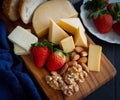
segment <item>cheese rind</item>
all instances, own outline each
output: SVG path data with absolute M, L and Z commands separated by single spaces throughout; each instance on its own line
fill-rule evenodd
M 75 33 L 74 38 L 75 46 L 79 46 L 88 47 L 87 38 L 84 32 L 84 30 L 83 32 L 79 26 Z
M 65 38 L 69 36 L 65 31 L 61 28 L 51 19 L 50 21 L 49 28 L 48 40 L 51 42 L 56 43 L 54 44 L 59 44 L 60 41 Z
M 85 30 L 80 19 L 78 18 L 63 18 L 59 20 L 58 23 L 59 26 L 66 31 L 72 34 L 73 36 L 75 33 L 75 32 L 78 28 L 79 26 L 81 30 L 81 31 L 85 32 Z
M 38 42 L 38 38 L 36 36 L 29 32 L 25 29 L 20 26 L 18 26 L 8 35 L 8 39 L 12 42 L 23 48 L 25 50 L 27 51 L 25 52 L 29 52 L 31 47 L 31 44 L 37 42 Z
M 35 11 L 33 15 L 32 24 L 33 22 L 33 27 L 38 37 L 41 37 L 48 33 L 49 21 L 50 18 L 54 20 L 55 22 L 59 22 L 57 21 L 62 18 L 77 17 L 78 15 L 77 11 L 75 10 L 71 3 L 67 0 L 52 0 L 48 1 L 39 6 Z
M 70 37 L 67 37 L 64 39 L 60 41 L 60 46 L 63 50 L 65 52 L 72 52 L 75 48 L 74 41 L 72 36 L 68 36 Z
M 100 69 L 100 65 L 101 55 L 102 47 L 98 45 L 94 45 L 90 44 L 89 48 L 88 59 L 88 67 L 90 71 L 98 71 L 99 73 Z

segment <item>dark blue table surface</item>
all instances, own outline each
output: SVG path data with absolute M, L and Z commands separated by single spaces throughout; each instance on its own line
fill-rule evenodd
M 97 44 L 101 45 L 103 49 L 104 50 L 102 50 L 105 55 L 111 62 L 114 66 L 116 68 L 117 72 L 116 76 L 111 80 L 108 82 L 103 86 L 98 89 L 82 100 L 120 100 L 120 85 L 119 87 L 120 83 L 120 44 L 114 44 L 108 43 L 99 39 L 91 34 L 86 28 L 86 32 L 91 39 Z M 80 7 L 82 3 L 82 1 L 80 2 L 76 2 L 78 3 L 74 4 L 75 9 L 79 12 L 77 13 L 80 13 Z

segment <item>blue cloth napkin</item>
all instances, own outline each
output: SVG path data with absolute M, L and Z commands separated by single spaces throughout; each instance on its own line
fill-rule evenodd
M 25 67 L 22 60 L 19 56 L 15 55 L 12 49 L 11 47 L 10 49 L 10 44 L 8 40 L 7 39 L 6 31 L 6 27 L 5 23 L 1 20 L 0 21 L 0 100 L 41 100 L 41 99 L 40 95 L 35 86 L 33 82 L 28 73 L 23 70 Z

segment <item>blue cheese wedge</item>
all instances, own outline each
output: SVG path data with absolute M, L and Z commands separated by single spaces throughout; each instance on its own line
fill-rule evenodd
M 23 48 L 23 50 L 27 51 L 25 52 L 30 52 L 31 44 L 37 42 L 38 42 L 38 38 L 30 32 L 20 26 L 18 26 L 8 35 L 8 39 L 15 44 L 16 44 L 22 48 Z

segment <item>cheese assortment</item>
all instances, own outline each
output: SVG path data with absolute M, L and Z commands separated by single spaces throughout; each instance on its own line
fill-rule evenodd
M 88 67 L 90 71 L 98 71 L 99 73 L 100 69 L 100 65 L 101 55 L 102 47 L 98 45 L 92 45 L 92 43 L 89 47 L 89 51 L 88 60 Z
M 60 41 L 65 38 L 69 36 L 65 31 L 61 28 L 51 19 L 50 21 L 49 28 L 48 40 L 51 42 L 56 43 L 54 44 L 59 44 Z
M 63 28 L 61 29 L 63 29 L 69 33 L 73 35 L 75 35 L 75 31 L 76 31 L 78 27 L 80 27 L 82 32 L 85 32 L 85 30 L 80 19 L 78 18 L 63 18 L 59 20 L 58 23 L 59 26 Z
M 51 0 L 49 1 L 48 1 L 43 4 L 37 8 L 33 15 L 33 17 L 32 21 L 34 29 L 38 37 L 41 37 L 48 33 L 48 29 L 49 23 L 50 18 L 51 18 L 56 22 L 58 22 L 59 19 L 64 18 L 77 17 L 78 15 L 77 11 L 75 10 L 71 3 L 67 0 Z
M 18 26 L 8 35 L 8 39 L 12 42 L 23 48 L 26 52 L 30 52 L 31 44 L 37 42 L 38 40 L 38 38 L 36 36 L 29 32 L 27 30 L 20 26 Z
M 51 71 L 51 75 L 47 75 L 46 77 L 46 81 L 48 85 L 57 90 L 62 90 L 63 94 L 70 96 L 79 91 L 80 87 L 79 88 L 79 83 L 83 83 L 88 75 L 89 71 L 95 71 L 99 72 L 100 70 L 100 64 L 102 47 L 98 45 L 88 44 L 87 38 L 85 32 L 85 30 L 79 18 L 67 18 L 70 17 L 77 17 L 77 13 L 70 3 L 66 0 L 52 0 L 44 3 L 36 9 L 33 16 L 32 23 L 34 29 L 37 36 L 33 35 L 33 34 L 22 27 L 18 26 L 8 35 L 8 39 L 14 44 L 14 50 L 15 54 L 20 55 L 32 54 L 32 52 L 30 52 L 31 48 L 31 44 L 36 43 L 38 43 L 38 38 L 43 38 L 44 35 L 46 35 L 49 43 L 50 42 L 56 44 L 57 49 L 63 49 L 59 52 L 61 52 L 65 55 L 67 53 L 71 55 L 66 55 L 64 58 L 64 63 L 60 69 Z M 58 62 L 63 60 L 62 57 L 58 60 L 57 60 L 53 63 L 52 61 L 56 58 L 59 58 L 57 54 L 58 53 L 60 57 L 60 54 L 58 51 L 51 56 L 48 56 L 46 62 L 47 66 L 56 63 L 61 64 L 61 61 L 60 63 Z M 48 65 L 47 61 L 51 61 L 52 63 Z M 53 58 L 55 58 L 51 60 L 48 59 Z M 43 59 L 38 61 L 43 61 Z M 56 83 L 58 84 L 56 86 L 55 82 Z M 35 52 L 35 54 L 39 54 L 37 53 Z M 41 59 L 41 54 L 40 57 Z

